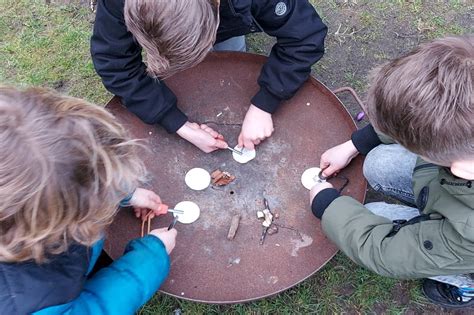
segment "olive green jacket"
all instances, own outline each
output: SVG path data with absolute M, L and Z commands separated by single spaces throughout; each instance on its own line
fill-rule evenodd
M 474 272 L 474 189 L 472 181 L 455 177 L 445 168 L 426 162 L 419 158 L 413 173 L 413 189 L 417 206 L 423 216 L 414 220 L 413 224 L 398 225 L 386 218 L 373 214 L 359 202 L 348 196 L 338 196 L 329 203 L 322 215 L 322 227 L 327 236 L 348 256 L 356 262 L 381 275 L 400 278 L 416 278 Z

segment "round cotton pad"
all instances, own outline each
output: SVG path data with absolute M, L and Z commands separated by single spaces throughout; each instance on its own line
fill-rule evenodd
M 194 190 L 203 190 L 207 188 L 210 184 L 211 180 L 211 177 L 209 173 L 205 170 L 201 168 L 193 168 L 186 173 L 185 178 L 185 182 L 188 187 Z
M 304 187 L 309 190 L 311 190 L 313 186 L 317 183 L 319 172 L 320 174 L 321 169 L 317 167 L 313 167 L 308 169 L 304 171 L 301 177 L 301 182 Z
M 244 164 L 252 160 L 256 157 L 256 151 L 254 150 L 250 150 L 246 148 L 242 148 L 238 146 L 235 146 L 234 149 L 242 152 L 242 155 L 238 154 L 234 152 L 232 153 L 234 160 L 238 162 L 239 163 Z
M 174 209 L 184 211 L 184 214 L 178 214 L 174 213 L 174 216 L 177 217 L 179 222 L 185 224 L 189 224 L 194 222 L 199 218 L 200 214 L 200 209 L 196 203 L 189 201 L 182 201 L 175 206 Z

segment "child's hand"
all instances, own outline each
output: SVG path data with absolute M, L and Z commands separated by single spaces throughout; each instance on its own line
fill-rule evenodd
M 312 187 L 311 191 L 310 192 L 310 205 L 312 205 L 312 203 L 317 194 L 323 190 L 327 188 L 334 188 L 332 184 L 328 182 L 321 182 L 323 183 L 318 183 Z
M 157 194 L 152 191 L 141 188 L 137 188 L 132 196 L 130 200 L 130 205 L 134 208 L 135 214 L 137 218 L 145 218 L 145 217 L 151 209 L 153 211 L 150 215 L 152 219 L 156 215 L 166 214 L 168 210 L 168 206 L 162 203 L 161 198 Z
M 328 177 L 339 171 L 347 166 L 353 158 L 357 156 L 358 152 L 351 140 L 350 140 L 328 150 L 322 154 L 320 162 L 320 168 L 323 169 L 323 176 Z
M 265 139 L 271 136 L 274 130 L 272 118 L 271 114 L 264 111 L 253 105 L 251 105 L 248 110 L 244 119 L 242 127 L 241 132 L 238 138 L 238 146 L 253 150 L 255 146 Z
M 229 146 L 224 140 L 223 136 L 211 128 L 204 124 L 198 125 L 200 124 L 187 122 L 177 131 L 177 134 L 197 147 L 206 153 L 212 152 L 218 149 L 225 149 Z
M 161 240 L 165 246 L 167 253 L 170 254 L 174 248 L 176 242 L 177 230 L 175 229 L 174 228 L 168 231 L 167 228 L 162 228 L 160 229 L 156 229 L 151 231 L 150 234 L 154 235 L 155 236 Z

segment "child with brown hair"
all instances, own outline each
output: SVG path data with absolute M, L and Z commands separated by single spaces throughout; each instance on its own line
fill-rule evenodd
M 58 314 L 132 314 L 152 296 L 167 276 L 169 268 L 169 254 L 174 248 L 176 231 L 154 230 L 148 236 L 130 241 L 123 256 L 108 267 L 100 270 L 92 277 L 88 276 L 102 248 L 104 230 L 111 222 L 125 196 L 129 205 L 134 206 L 138 216 L 142 208 L 152 209 L 156 216 L 166 211 L 158 195 L 148 190 L 137 188 L 145 173 L 143 165 L 136 153 L 136 142 L 129 139 L 123 127 L 106 110 L 75 98 L 62 96 L 50 91 L 31 88 L 23 91 L 7 87 L 0 87 L 0 177 L 0 314 Z
M 405 56 L 394 60 L 375 70 L 372 75 L 366 110 L 372 124 L 354 133 L 349 141 L 328 150 L 322 155 L 320 165 L 325 176 L 331 176 L 348 165 L 353 158 L 359 154 L 367 155 L 364 165 L 364 175 L 374 189 L 397 199 L 407 205 L 379 202 L 363 205 L 350 197 L 342 196 L 327 182 L 318 184 L 311 190 L 311 201 L 313 214 L 321 220 L 323 229 L 330 239 L 348 256 L 356 262 L 381 275 L 400 278 L 428 278 L 423 285 L 423 291 L 431 301 L 449 307 L 464 307 L 474 305 L 474 281 L 469 274 L 474 271 L 474 36 L 445 38 L 422 45 Z
M 311 71 L 311 66 L 323 56 L 327 28 L 318 15 L 309 0 L 184 0 L 164 1 L 150 0 L 98 0 L 97 12 L 91 44 L 91 53 L 95 68 L 107 89 L 120 97 L 127 108 L 147 124 L 160 124 L 170 133 L 175 133 L 207 153 L 219 149 L 225 149 L 228 145 L 219 133 L 204 124 L 192 123 L 178 107 L 176 97 L 163 81 L 159 80 L 196 65 L 212 50 L 234 50 L 245 51 L 245 34 L 264 32 L 277 39 L 268 59 L 262 69 L 258 82 L 260 89 L 251 100 L 238 137 L 239 146 L 251 149 L 265 139 L 271 136 L 274 130 L 272 116 L 283 101 L 292 97 L 307 79 Z M 146 54 L 146 66 L 142 61 L 142 47 Z

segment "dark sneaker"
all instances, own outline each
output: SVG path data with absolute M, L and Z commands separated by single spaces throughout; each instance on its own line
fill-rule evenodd
M 426 297 L 433 303 L 448 308 L 464 308 L 474 306 L 474 299 L 470 297 L 464 296 L 463 297 L 462 292 L 458 287 L 429 279 L 425 279 L 422 286 L 422 290 Z

